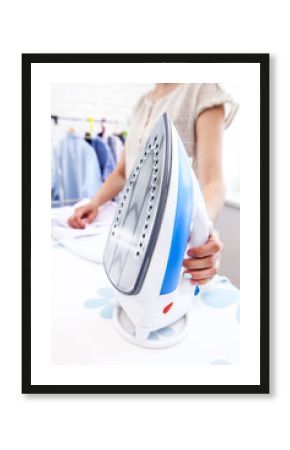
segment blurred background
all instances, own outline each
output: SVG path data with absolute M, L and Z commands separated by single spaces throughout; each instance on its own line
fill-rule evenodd
M 132 108 L 140 96 L 152 89 L 153 84 L 53 84 L 51 100 L 52 178 L 52 207 L 71 205 L 84 197 L 90 196 L 96 191 L 118 163 L 126 138 L 128 130 L 128 121 Z M 240 153 L 239 140 L 240 121 L 238 112 L 229 128 L 225 131 L 223 163 L 227 193 L 225 205 L 215 225 L 219 231 L 225 246 L 220 273 L 229 277 L 234 284 L 240 286 L 240 178 L 239 157 Z M 90 170 L 86 175 L 87 181 L 82 194 L 77 191 L 72 180 L 79 176 L 78 170 L 83 162 L 75 161 L 74 167 L 66 165 L 66 174 L 59 164 L 58 155 L 64 145 L 70 145 L 68 136 L 78 136 L 77 145 L 83 147 L 89 145 L 97 155 L 101 167 L 94 166 L 94 160 L 90 165 Z M 223 86 L 241 106 L 239 87 L 233 83 Z

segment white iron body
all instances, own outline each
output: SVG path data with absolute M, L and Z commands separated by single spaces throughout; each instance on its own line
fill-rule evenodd
M 183 145 L 173 124 L 171 124 L 172 136 L 172 163 L 171 176 L 166 205 L 163 216 L 161 228 L 141 291 L 136 295 L 126 295 L 116 290 L 116 306 L 113 317 L 115 327 L 122 336 L 133 343 L 149 348 L 173 345 L 181 341 L 185 336 L 188 327 L 188 314 L 198 297 L 194 295 L 195 288 L 189 279 L 183 278 L 181 269 L 179 282 L 175 290 L 167 294 L 160 295 L 162 285 L 168 261 L 174 225 L 178 192 L 178 181 L 180 166 L 179 162 L 180 152 L 185 152 Z M 194 196 L 194 207 L 188 247 L 196 247 L 206 243 L 211 232 L 211 224 L 208 219 L 204 201 L 195 175 L 188 158 L 188 168 L 191 172 L 192 191 Z M 184 331 L 177 336 L 161 343 L 146 340 L 151 332 L 165 327 L 177 321 L 185 316 L 185 324 Z M 134 326 L 135 330 L 133 334 L 128 332 L 120 321 L 121 309 L 125 312 Z

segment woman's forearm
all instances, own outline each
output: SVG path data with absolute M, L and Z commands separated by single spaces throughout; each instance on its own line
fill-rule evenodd
M 216 182 L 212 182 L 202 187 L 202 189 L 206 205 L 209 218 L 213 223 L 218 216 L 222 209 L 224 203 L 225 197 L 225 192 L 226 192 L 224 183 L 221 180 Z
M 125 178 L 123 174 L 119 172 L 116 168 L 105 181 L 101 188 L 93 198 L 92 203 L 99 207 L 108 201 L 113 199 L 119 192 L 121 192 L 125 184 Z
M 208 108 L 199 115 L 196 121 L 197 168 L 198 167 L 199 180 L 205 200 L 209 217 L 212 222 L 214 222 L 222 208 L 225 197 L 225 188 L 223 180 L 222 159 L 223 136 L 224 130 L 224 105 L 219 105 L 215 107 Z

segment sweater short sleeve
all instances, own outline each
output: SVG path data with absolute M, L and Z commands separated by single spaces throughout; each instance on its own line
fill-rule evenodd
M 215 83 L 202 83 L 198 95 L 195 117 L 196 119 L 204 110 L 220 105 L 224 105 L 225 111 L 225 128 L 227 128 L 231 123 L 236 114 L 239 107 L 238 103 L 236 103 L 230 94 L 226 92 L 223 87 L 219 84 Z

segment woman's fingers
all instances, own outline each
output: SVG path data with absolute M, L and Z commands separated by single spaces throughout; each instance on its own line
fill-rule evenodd
M 88 224 L 92 224 L 96 216 L 96 212 L 95 210 L 91 210 L 88 215 L 87 218 L 87 222 Z
M 69 218 L 68 222 L 69 224 L 72 228 L 81 229 L 85 228 L 85 224 L 83 220 L 84 216 L 85 218 L 85 213 L 86 211 L 82 208 L 78 208 L 74 211 L 76 212 Z
M 192 281 L 195 281 L 200 282 L 203 280 L 208 280 L 212 278 L 213 276 L 217 274 L 217 267 L 215 266 L 212 267 L 208 269 L 198 270 L 190 270 L 185 272 L 185 273 L 190 275 Z
M 69 225 L 73 228 L 77 228 L 77 224 L 75 214 L 74 215 L 70 217 L 68 221 Z
M 76 218 L 76 227 L 82 229 L 86 228 L 85 227 L 85 223 L 83 219 L 80 215 L 77 215 Z
M 188 255 L 194 257 L 198 258 L 202 258 L 213 255 L 213 254 L 218 253 L 223 249 L 223 245 L 220 240 L 216 238 L 217 239 L 210 239 L 203 245 L 199 247 L 192 248 L 187 251 Z
M 203 245 L 199 247 L 189 249 L 187 253 L 190 257 L 183 260 L 183 265 L 186 270 L 185 270 L 184 274 L 185 278 L 190 278 L 193 284 L 204 284 L 207 282 L 217 274 L 220 262 L 221 252 L 224 246 L 220 240 L 218 233 L 214 230 L 208 241 Z
M 79 219 L 78 217 L 74 215 L 71 219 L 70 218 L 69 224 L 72 228 L 79 229 L 83 229 L 85 226 Z
M 184 259 L 183 261 L 183 265 L 186 269 L 191 270 L 196 270 L 205 269 L 209 268 L 213 266 L 217 257 L 218 257 L 218 253 L 217 255 L 211 255 L 207 257 L 201 258 L 192 258 Z
M 207 278 L 208 279 L 193 280 L 190 282 L 194 285 L 203 285 L 207 283 L 208 283 L 209 279 Z

